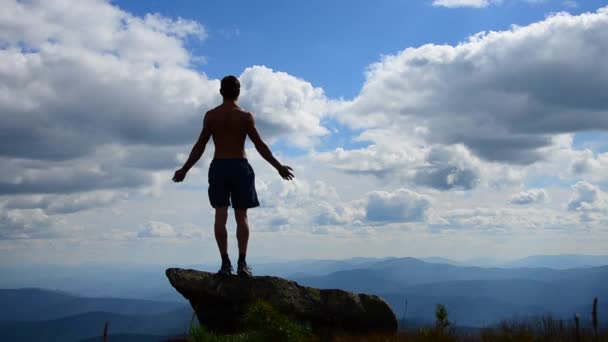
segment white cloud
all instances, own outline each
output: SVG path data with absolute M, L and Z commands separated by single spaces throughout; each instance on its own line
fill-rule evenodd
M 426 220 L 426 212 L 430 205 L 430 200 L 425 196 L 406 189 L 399 189 L 392 193 L 384 191 L 375 191 L 367 195 L 366 214 L 366 220 L 374 222 L 418 222 Z
M 0 17 L 0 125 L 0 195 L 29 194 L 71 194 L 82 197 L 84 192 L 106 190 L 121 191 L 125 194 L 140 190 L 157 193 L 160 174 L 179 166 L 178 155 L 188 152 L 199 133 L 204 112 L 220 103 L 219 82 L 192 68 L 198 57 L 191 54 L 185 44 L 190 39 L 206 40 L 207 32 L 203 24 L 181 18 L 168 18 L 158 14 L 150 14 L 140 17 L 127 12 L 107 1 L 100 0 L 70 1 L 10 1 L 5 2 Z M 244 106 L 257 114 L 258 124 L 265 138 L 272 142 L 282 136 L 287 144 L 308 147 L 319 137 L 327 133 L 320 123 L 328 102 L 321 89 L 295 77 L 263 67 L 251 67 L 242 72 Z M 34 200 L 29 203 L 50 211 L 46 202 Z
M 337 203 L 319 202 L 319 212 L 315 219 L 315 224 L 322 226 L 341 225 L 353 226 L 362 224 L 362 221 L 365 217 L 365 210 L 362 206 Z
M 475 188 L 481 180 L 481 172 L 478 166 L 479 162 L 463 145 L 454 145 L 452 146 L 438 146 L 430 149 L 427 156 L 425 165 L 417 170 L 414 175 L 413 181 L 417 184 L 423 185 L 442 190 L 460 189 L 469 190 Z
M 313 87 L 310 83 L 283 72 L 276 72 L 269 68 L 262 66 L 255 66 L 246 69 L 239 77 L 241 84 L 241 102 L 243 106 L 255 114 L 258 127 L 263 135 L 272 139 L 283 136 L 288 138 L 291 143 L 301 147 L 308 147 L 316 143 L 316 138 L 328 134 L 328 130 L 321 125 L 321 119 L 329 110 L 328 100 L 325 96 L 322 89 Z
M 428 144 L 462 144 L 483 160 L 515 164 L 530 164 L 543 159 L 542 149 L 552 146 L 555 135 L 594 129 L 608 130 L 608 101 L 601 91 L 608 86 L 608 69 L 603 61 L 608 44 L 608 9 L 601 9 L 596 12 L 575 16 L 564 13 L 554 15 L 540 22 L 499 32 L 483 32 L 456 46 L 428 44 L 417 48 L 408 48 L 395 55 L 389 55 L 369 67 L 364 85 L 358 96 L 342 108 L 336 118 L 354 128 L 392 127 L 396 130 L 410 131 L 411 127 L 425 127 L 428 133 L 424 137 Z
M 258 125 L 265 138 L 312 150 L 308 156 L 278 159 L 290 163 L 294 159 L 297 178 L 293 183 L 282 180 L 249 150 L 251 162 L 256 164 L 258 190 L 263 197 L 263 208 L 251 211 L 252 232 L 277 232 L 269 235 L 301 239 L 312 246 L 321 233 L 325 242 L 336 236 L 366 236 L 385 229 L 388 241 L 398 229 L 411 229 L 418 233 L 471 229 L 483 233 L 597 228 L 605 220 L 605 194 L 597 185 L 606 180 L 606 153 L 573 150 L 573 132 L 608 129 L 607 103 L 601 90 L 607 88 L 608 70 L 604 62 L 608 29 L 608 9 L 579 16 L 559 14 L 529 26 L 478 34 L 455 46 L 431 44 L 387 56 L 369 68 L 363 89 L 353 101 L 333 100 L 308 81 L 262 66 L 247 67 L 240 76 L 243 85 L 241 105 L 256 114 Z M 0 15 L 0 179 L 0 240 L 74 237 L 149 244 L 204 238 L 214 247 L 210 233 L 186 222 L 212 222 L 210 214 L 182 198 L 205 200 L 205 171 L 194 169 L 185 183 L 165 191 L 162 196 L 143 200 L 134 194 L 155 193 L 170 179 L 170 169 L 182 163 L 199 130 L 203 112 L 219 102 L 219 82 L 192 68 L 200 57 L 191 55 L 186 45 L 189 39 L 205 40 L 208 31 L 198 22 L 158 15 L 135 16 L 106 1 L 87 0 L 80 2 L 7 1 Z M 360 132 L 354 141 L 371 144 L 362 148 L 325 150 L 317 141 L 331 133 L 321 124 L 328 114 Z M 559 181 L 585 180 L 573 187 L 571 198 L 558 186 L 517 192 L 534 177 Z M 468 232 L 465 241 L 482 244 L 488 241 Z M 540 205 L 509 206 L 508 202 Z M 150 217 L 137 217 L 136 212 L 146 212 Z M 207 166 L 208 154 L 199 164 Z M 345 249 L 331 253 L 351 253 Z M 370 241 L 358 240 L 364 247 Z M 192 216 L 183 220 L 182 212 Z
M 189 224 L 178 227 L 175 227 L 167 223 L 156 221 L 150 221 L 138 229 L 137 238 L 153 238 L 176 239 L 199 239 L 209 237 L 203 230 L 195 226 Z
M 394 191 L 373 191 L 366 194 L 361 198 L 347 202 L 337 201 L 332 203 L 321 201 L 318 204 L 318 210 L 313 223 L 320 226 L 337 226 L 341 225 L 351 229 L 371 224 L 415 222 L 424 222 L 427 218 L 427 212 L 430 207 L 431 202 L 430 197 L 410 190 L 401 188 Z
M 581 181 L 572 186 L 572 194 L 567 206 L 568 210 L 573 211 L 585 212 L 605 210 L 608 209 L 605 193 L 598 187 L 585 181 Z
M 147 223 L 144 227 L 142 227 L 138 233 L 138 237 L 143 238 L 173 238 L 177 237 L 177 233 L 173 227 L 167 223 L 151 221 Z
M 483 8 L 487 7 L 491 5 L 499 5 L 505 2 L 505 0 L 433 0 L 432 5 L 437 7 L 458 8 Z M 566 0 L 562 2 L 562 6 L 569 8 L 577 8 L 579 4 L 575 1 L 571 0 Z M 546 2 L 548 0 L 515 0 L 517 1 L 524 2 L 532 5 Z
M 571 0 L 566 0 L 562 2 L 563 6 L 569 8 L 577 8 L 579 7 L 579 3 L 577 1 Z
M 486 7 L 491 3 L 487 0 L 433 0 L 433 6 L 448 7 L 448 8 L 467 7 L 474 7 L 479 8 Z
M 516 194 L 511 197 L 510 203 L 515 204 L 521 205 L 534 204 L 540 204 L 544 203 L 548 201 L 549 197 L 545 189 L 530 189 L 528 190 L 522 191 Z
M 312 154 L 311 158 L 341 171 L 352 174 L 371 175 L 390 183 L 392 179 L 400 183 L 407 183 L 413 186 L 423 186 L 439 190 L 470 190 L 478 186 L 485 179 L 485 183 L 500 184 L 513 181 L 512 177 L 506 175 L 508 167 L 502 167 L 481 161 L 464 146 L 459 144 L 449 146 L 443 145 L 429 145 L 404 139 L 398 133 L 392 133 L 388 130 L 367 130 L 358 139 L 372 140 L 374 143 L 364 148 L 348 150 L 340 148 L 330 151 Z M 379 131 L 383 133 L 380 137 L 376 135 Z
M 440 214 L 441 220 L 434 224 L 430 224 L 429 228 L 433 231 L 456 230 L 475 230 L 485 234 L 507 234 L 545 231 L 556 230 L 560 230 L 571 231 L 579 228 L 580 222 L 576 216 L 564 211 L 545 208 L 526 207 L 508 208 L 483 207 L 455 209 L 449 210 Z
M 573 175 L 594 181 L 605 181 L 608 177 L 608 152 L 602 153 L 595 153 L 588 149 L 586 149 L 573 156 L 573 159 L 570 165 L 570 171 Z
M 61 225 L 62 221 L 47 215 L 40 209 L 16 210 L 6 210 L 2 209 L 0 212 L 0 240 L 33 239 L 51 239 L 70 236 L 74 229 L 62 229 Z
M 3 47 L 0 51 L 0 135 L 2 139 L 0 146 L 0 194 L 47 194 L 78 193 L 103 189 L 134 189 L 154 186 L 156 169 L 174 167 L 177 149 L 169 147 L 193 140 L 200 125 L 203 106 L 210 106 L 220 95 L 214 95 L 218 82 L 190 69 L 191 56 L 183 44 L 188 37 L 206 38 L 205 28 L 197 22 L 163 17 L 157 14 L 138 17 L 124 11 L 106 1 L 88 0 L 75 3 L 68 1 L 9 1 L 4 3 L 0 21 L 0 41 Z M 43 201 L 39 201 L 41 207 L 48 207 Z M 145 153 L 148 160 L 141 160 Z
M 13 196 L 2 206 L 6 209 L 33 209 L 37 208 L 42 209 L 45 214 L 50 215 L 71 213 L 101 206 L 105 206 L 114 203 L 119 200 L 126 198 L 127 194 L 108 191 L 98 191 L 79 194 L 61 195 L 39 195 Z

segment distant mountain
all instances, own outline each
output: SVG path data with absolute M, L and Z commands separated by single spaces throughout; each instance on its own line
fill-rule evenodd
M 544 267 L 557 269 L 581 268 L 603 266 L 608 265 L 608 255 L 536 255 L 534 256 L 530 256 L 512 261 L 501 265 L 503 267 L 517 268 L 526 267 Z
M 367 267 L 377 262 L 394 258 L 369 258 L 358 257 L 342 260 L 320 259 L 299 260 L 291 261 L 268 263 L 254 264 L 254 271 L 258 274 L 263 274 L 283 277 L 316 276 L 341 271 Z
M 463 262 L 464 265 L 482 267 L 498 267 L 504 263 L 505 262 L 497 259 L 491 258 L 485 257 L 487 258 L 477 258 L 469 259 Z
M 384 294 L 380 293 L 379 295 L 387 301 L 391 306 L 396 314 L 398 319 L 402 319 L 405 306 L 405 301 L 407 298 L 408 304 L 406 314 L 406 320 L 414 316 L 418 322 L 415 326 L 426 325 L 432 325 L 434 322 L 434 312 L 436 305 L 440 303 L 446 306 L 448 311 L 450 320 L 457 326 L 481 327 L 493 324 L 504 318 L 512 318 L 517 316 L 521 317 L 529 315 L 540 315 L 547 312 L 541 307 L 530 305 L 520 305 L 494 298 L 471 296 L 439 296 L 408 293 L 394 294 Z
M 390 275 L 380 271 L 372 269 L 357 269 L 353 270 L 335 272 L 328 275 L 320 276 L 313 276 L 298 278 L 290 278 L 304 285 L 320 288 L 329 288 L 344 289 L 350 291 L 365 293 L 392 292 L 396 292 L 403 288 L 400 283 L 393 281 Z
M 29 287 L 64 290 L 79 296 L 94 297 L 114 297 L 188 303 L 168 285 L 163 271 L 168 267 L 194 268 L 199 270 L 216 271 L 219 266 L 219 260 L 215 263 L 200 265 L 107 265 L 90 264 L 73 266 L 57 266 L 49 265 L 13 267 L 9 266 L 0 267 L 0 288 L 20 288 Z M 376 263 L 404 259 L 390 257 L 386 258 L 353 258 L 341 260 L 314 259 L 271 262 L 251 262 L 255 274 L 264 275 L 272 275 L 297 279 L 312 276 L 323 276 L 331 273 L 371 267 Z M 607 265 L 608 256 L 560 255 L 556 256 L 534 256 L 507 262 L 488 258 L 460 261 L 437 257 L 424 258 L 419 261 L 436 264 L 445 264 L 453 266 L 474 266 L 486 268 L 535 268 L 539 267 L 557 269 L 577 268 L 593 266 Z M 142 289 L 142 282 L 147 285 Z
M 37 321 L 50 320 L 70 316 L 93 311 L 100 311 L 125 315 L 151 315 L 189 308 L 188 304 L 145 300 L 114 298 L 94 298 L 80 297 L 64 292 L 49 290 L 26 288 L 28 289 L 0 289 L 0 307 L 11 309 L 0 310 L 0 321 Z
M 219 264 L 219 258 L 217 264 L 173 265 L 97 265 L 57 266 L 50 265 L 13 267 L 0 267 L 0 288 L 33 288 L 60 289 L 79 296 L 92 297 L 113 297 L 187 303 L 184 298 L 169 285 L 164 274 L 165 268 L 170 267 L 193 268 L 198 270 L 217 271 Z M 309 275 L 321 275 L 338 271 L 357 268 L 386 259 L 387 258 L 354 258 L 343 260 L 301 260 L 278 262 L 252 263 L 254 273 L 260 275 L 270 275 L 286 277 L 296 273 L 302 276 Z M 143 288 L 140 284 L 147 284 Z
M 58 289 L 81 296 L 92 297 L 111 297 L 161 300 L 186 303 L 184 299 L 169 286 L 164 273 L 166 267 L 161 265 L 152 266 L 130 265 L 97 265 L 57 266 L 46 265 L 42 266 L 0 267 L 0 288 L 35 288 Z M 141 284 L 147 284 L 143 288 Z
M 419 302 L 421 310 L 414 317 L 421 320 L 431 319 L 435 302 L 451 303 L 455 315 L 463 315 L 460 323 L 478 326 L 493 319 L 525 312 L 549 311 L 570 316 L 575 312 L 582 312 L 594 296 L 599 296 L 601 305 L 608 294 L 606 289 L 608 266 L 608 256 L 570 255 L 538 255 L 507 262 L 490 259 L 467 260 L 463 262 L 437 257 L 426 258 L 422 260 L 413 258 L 354 258 L 342 260 L 296 260 L 280 262 L 252 263 L 256 275 L 275 275 L 295 280 L 305 285 L 326 288 L 336 288 L 385 295 L 395 299 L 389 301 L 399 316 L 404 295 L 411 299 L 411 311 Z M 164 275 L 165 265 L 82 265 L 78 266 L 37 266 L 0 268 L 0 288 L 39 287 L 63 290 L 53 291 L 36 289 L 0 290 L 0 308 L 10 308 L 10 310 L 0 310 L 0 326 L 6 326 L 8 321 L 47 321 L 92 312 L 105 312 L 123 315 L 154 315 L 182 308 L 189 308 L 189 304 L 168 283 Z M 467 301 L 481 311 L 467 314 L 459 309 L 467 307 Z M 215 271 L 218 265 L 191 265 L 192 268 Z
M 421 258 L 419 259 L 423 261 L 429 263 L 446 264 L 458 266 L 471 266 L 474 264 L 470 264 L 463 262 L 457 261 L 441 257 L 428 257 L 426 258 Z
M 188 329 L 192 313 L 191 309 L 182 309 L 174 311 L 152 315 L 120 315 L 103 312 L 92 312 L 66 317 L 60 319 L 34 322 L 17 322 L 0 325 L 0 341 L 22 342 L 43 341 L 74 342 L 97 337 L 102 333 L 105 322 L 109 322 L 109 331 L 113 334 L 127 334 L 163 336 L 172 336 L 184 334 Z
M 0 289 L 0 341 L 77 341 L 101 335 L 105 322 L 109 322 L 109 333 L 116 335 L 124 335 L 110 340 L 115 342 L 124 337 L 123 341 L 158 341 L 168 336 L 175 336 L 185 333 L 192 318 L 192 310 L 187 303 L 115 298 L 98 298 L 80 297 L 61 291 L 28 288 L 24 289 Z
M 429 263 L 413 258 L 400 258 L 380 261 L 365 268 L 336 272 L 320 276 L 295 278 L 300 284 L 323 288 L 340 288 L 353 291 L 374 293 L 385 296 L 399 317 L 403 308 L 405 299 L 409 297 L 410 308 L 416 317 L 432 319 L 432 311 L 436 303 L 450 304 L 460 323 L 473 326 L 493 323 L 501 319 L 530 314 L 552 313 L 569 317 L 581 306 L 590 305 L 593 296 L 608 297 L 608 266 L 560 270 L 545 268 L 488 268 Z

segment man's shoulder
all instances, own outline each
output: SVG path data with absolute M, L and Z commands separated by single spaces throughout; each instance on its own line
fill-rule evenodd
M 236 106 L 235 108 L 234 106 L 234 111 L 244 115 L 250 115 L 251 113 L 242 107 L 238 106 Z
M 234 107 L 233 113 L 237 113 L 238 115 L 239 116 L 247 121 L 251 120 L 253 118 L 253 114 L 245 109 L 241 107 L 236 107 L 235 109 Z
M 217 117 L 217 118 L 221 117 L 225 115 L 232 115 L 237 114 L 237 117 L 240 117 L 246 121 L 250 121 L 254 120 L 254 116 L 252 112 L 246 110 L 240 107 L 236 107 L 228 108 L 221 105 L 209 110 L 205 113 L 205 117 L 212 120 Z
M 211 120 L 214 117 L 217 110 L 217 108 L 215 108 L 208 110 L 203 116 L 205 121 Z
M 213 115 L 214 114 L 222 110 L 221 105 L 219 106 L 214 107 L 216 108 L 209 109 L 206 113 L 206 115 L 209 114 Z
M 254 116 L 252 112 L 242 109 L 242 112 L 245 117 L 249 118 L 253 118 Z

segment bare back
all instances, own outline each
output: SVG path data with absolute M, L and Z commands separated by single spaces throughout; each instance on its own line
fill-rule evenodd
M 245 148 L 244 147 L 250 123 L 251 114 L 245 111 L 241 108 L 235 105 L 227 104 L 223 104 L 207 112 L 205 119 L 205 126 L 207 126 L 213 139 L 215 147 L 214 159 L 223 159 L 246 158 Z

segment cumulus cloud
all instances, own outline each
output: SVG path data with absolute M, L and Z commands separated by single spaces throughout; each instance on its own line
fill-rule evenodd
M 173 166 L 177 151 L 169 146 L 185 143 L 194 136 L 202 118 L 201 109 L 220 97 L 214 94 L 219 83 L 189 68 L 192 57 L 185 47 L 185 40 L 191 37 L 203 40 L 207 33 L 200 23 L 179 18 L 171 19 L 156 14 L 139 17 L 124 11 L 106 1 L 88 0 L 75 3 L 68 1 L 9 1 L 4 3 L 0 21 L 0 111 L 2 118 L 0 125 L 0 157 L 1 163 L 0 194 L 64 194 L 109 189 L 136 189 L 154 185 L 155 177 L 152 171 Z M 104 201 L 86 200 L 87 204 L 77 204 L 49 207 L 47 200 L 33 200 L 28 203 L 56 213 L 88 207 L 96 202 L 103 206 Z
M 336 169 L 349 173 L 358 174 L 367 174 L 379 177 L 383 177 L 402 170 L 408 165 L 408 161 L 412 161 L 409 154 L 405 151 L 387 151 L 383 146 L 374 144 L 365 148 L 349 150 L 339 147 L 332 151 L 312 154 L 312 158 L 317 161 L 325 164 L 330 165 Z
M 426 217 L 426 212 L 430 205 L 429 199 L 425 196 L 406 189 L 400 189 L 392 193 L 384 191 L 374 191 L 367 195 L 366 216 L 367 221 L 382 222 L 417 222 L 424 221 Z
M 596 181 L 606 180 L 608 173 L 608 152 L 602 153 L 595 153 L 587 148 L 575 155 L 570 165 L 570 172 L 575 176 Z
M 0 171 L 0 195 L 74 194 L 81 197 L 83 192 L 108 190 L 128 192 L 157 186 L 159 172 L 174 168 L 180 163 L 179 154 L 188 152 L 200 129 L 204 112 L 220 103 L 219 82 L 192 68 L 200 56 L 191 55 L 187 46 L 189 40 L 205 41 L 207 34 L 206 27 L 195 21 L 152 14 L 136 16 L 104 0 L 66 1 L 23 1 L 9 0 L 3 4 L 0 22 Z M 286 143 L 303 147 L 312 145 L 318 137 L 327 133 L 320 122 L 329 104 L 321 89 L 285 73 L 259 66 L 246 69 L 240 76 L 243 84 L 243 105 L 257 114 L 259 128 L 270 142 L 284 136 Z M 49 207 L 48 200 L 35 200 L 33 196 L 28 203 L 51 213 L 87 208 L 94 203 L 105 205 L 104 201 L 89 200 L 87 205 L 65 205 L 63 209 Z
M 175 227 L 167 223 L 156 221 L 150 221 L 141 227 L 137 234 L 137 238 L 153 238 L 176 239 L 199 239 L 207 236 L 202 229 L 191 225 L 184 225 L 179 227 Z
M 427 220 L 427 212 L 430 207 L 431 202 L 429 197 L 404 188 L 393 191 L 374 191 L 367 193 L 364 197 L 351 201 L 343 203 L 337 201 L 332 203 L 323 201 L 319 202 L 318 206 L 319 210 L 314 221 L 315 225 L 323 226 L 340 225 L 353 227 L 368 224 L 408 222 L 421 222 Z
M 536 204 L 544 203 L 548 201 L 549 197 L 545 189 L 529 189 L 531 190 L 522 191 L 518 193 L 513 195 L 510 200 L 510 203 L 519 205 Z
M 607 208 L 605 194 L 599 187 L 585 181 L 580 181 L 572 186 L 572 194 L 567 206 L 568 210 L 584 212 L 604 210 Z
M 315 143 L 315 139 L 330 132 L 321 125 L 321 119 L 329 110 L 329 103 L 322 89 L 314 87 L 309 83 L 283 72 L 276 72 L 269 68 L 262 66 L 255 66 L 246 69 L 239 77 L 241 84 L 241 102 L 244 107 L 254 112 L 258 126 L 262 134 L 272 139 L 287 135 L 290 141 L 298 147 L 308 147 Z
M 467 190 L 473 189 L 480 181 L 481 176 L 476 159 L 467 149 L 462 146 L 456 145 L 454 146 L 441 146 L 430 149 L 426 159 L 426 165 L 420 168 L 415 172 L 413 180 L 416 184 L 419 184 L 442 190 L 460 189 Z
M 184 38 L 190 35 L 204 36 L 204 28 L 198 23 L 182 19 L 173 20 L 156 15 L 148 15 L 143 18 L 134 16 L 104 1 L 88 0 L 75 5 L 68 1 L 40 1 L 26 2 L 10 1 L 4 11 L 3 28 L 0 40 L 5 47 L 0 51 L 2 92 L 0 104 L 4 118 L 1 128 L 4 139 L 0 155 L 51 160 L 76 158 L 85 155 L 101 144 L 110 142 L 160 144 L 175 144 L 186 141 L 183 133 L 200 122 L 201 105 L 210 105 L 218 96 L 213 95 L 218 82 L 187 68 L 192 58 L 184 45 Z
M 0 240 L 33 239 L 51 239 L 69 236 L 71 231 L 67 229 L 62 229 L 61 225 L 63 221 L 49 216 L 39 209 L 17 210 L 3 210 L 0 211 Z
M 341 109 L 338 119 L 354 128 L 386 127 L 391 126 L 407 131 L 411 126 L 427 127 L 426 141 L 443 145 L 462 144 L 483 160 L 519 164 L 529 164 L 543 159 L 542 148 L 553 145 L 552 137 L 557 134 L 595 129 L 608 130 L 608 99 L 602 92 L 608 85 L 608 68 L 603 61 L 608 45 L 608 9 L 604 8 L 594 13 L 587 13 L 576 16 L 565 13 L 555 14 L 540 22 L 499 32 L 482 32 L 455 46 L 427 44 L 418 48 L 408 48 L 395 55 L 389 55 L 369 67 L 364 85 L 358 96 Z
M 365 217 L 365 210 L 363 206 L 335 203 L 329 203 L 324 201 L 319 203 L 319 212 L 315 219 L 315 224 L 322 226 L 331 225 L 359 225 Z
M 71 213 L 97 207 L 104 206 L 114 203 L 119 200 L 126 198 L 126 194 L 109 191 L 98 191 L 79 194 L 61 195 L 30 195 L 17 197 L 13 196 L 4 204 L 3 208 L 8 209 L 41 209 L 46 215 L 63 214 Z
M 177 233 L 174 228 L 170 225 L 166 223 L 154 221 L 150 221 L 139 231 L 137 236 L 141 238 L 173 238 L 177 237 Z
M 29 194 L 70 193 L 103 189 L 111 189 L 141 187 L 151 184 L 153 179 L 152 175 L 116 164 L 116 160 L 109 159 L 105 160 L 80 160 L 69 162 L 40 162 L 18 159 L 0 158 L 4 163 L 0 168 L 3 172 L 0 176 L 0 194 L 8 195 L 17 194 Z
M 507 208 L 485 207 L 451 209 L 439 214 L 439 219 L 429 225 L 429 229 L 436 232 L 447 230 L 461 230 L 465 229 L 478 231 L 491 234 L 509 233 L 519 231 L 547 229 L 559 229 L 563 230 L 575 226 L 580 222 L 575 215 L 564 211 L 545 208 L 530 207 L 527 206 L 523 207 Z
M 416 191 L 472 190 L 484 183 L 498 190 L 502 185 L 522 182 L 521 164 L 536 165 L 556 147 L 559 134 L 593 129 L 608 130 L 608 103 L 602 91 L 608 84 L 608 68 L 602 61 L 608 50 L 608 10 L 574 16 L 561 13 L 534 24 L 501 32 L 480 33 L 455 46 L 431 44 L 387 56 L 369 68 L 361 92 L 351 101 L 327 99 L 322 89 L 294 76 L 262 66 L 249 67 L 241 73 L 243 107 L 255 113 L 260 131 L 270 142 L 279 141 L 307 149 L 316 147 L 320 138 L 331 133 L 321 124 L 327 114 L 361 132 L 355 140 L 370 143 L 361 149 L 313 152 L 301 162 L 317 161 L 348 174 L 349 181 L 358 175 L 374 175 L 382 185 L 359 192 L 344 202 L 330 182 L 314 182 L 302 175 L 292 182 L 258 180 L 259 189 L 269 192 L 264 211 L 253 213 L 263 230 L 282 231 L 295 226 L 311 228 L 315 233 L 340 231 L 344 227 L 425 221 L 432 210 L 430 197 Z M 156 185 L 163 172 L 179 164 L 199 131 L 204 111 L 219 103 L 219 82 L 192 68 L 200 56 L 192 56 L 186 46 L 190 39 L 206 40 L 207 29 L 198 22 L 155 14 L 135 16 L 106 1 L 8 1 L 0 14 L 0 193 L 3 204 L 0 219 L 0 239 L 57 237 L 66 234 L 59 215 L 114 204 L 134 191 Z M 537 228 L 543 224 L 522 219 L 533 212 L 488 210 L 436 213 L 437 220 L 453 226 L 500 227 L 523 225 Z M 149 238 L 175 239 L 200 236 L 198 227 L 153 221 L 130 233 L 115 232 L 122 239 Z M 604 208 L 603 191 L 588 183 L 577 183 L 568 206 L 571 216 Z M 587 152 L 572 160 L 570 172 L 591 181 L 606 170 L 606 154 Z M 513 195 L 512 204 L 540 203 L 547 197 L 541 188 Z M 492 1 L 434 1 L 442 6 L 479 5 Z
M 423 186 L 439 190 L 469 190 L 474 188 L 481 182 L 483 163 L 463 145 L 433 145 L 429 146 L 415 141 L 404 140 L 398 133 L 387 130 L 370 130 L 362 134 L 358 139 L 372 140 L 374 143 L 364 148 L 348 150 L 341 148 L 326 152 L 314 153 L 311 157 L 338 170 L 354 174 L 371 175 L 383 179 L 391 177 L 418 186 Z M 383 132 L 379 137 L 378 131 Z

